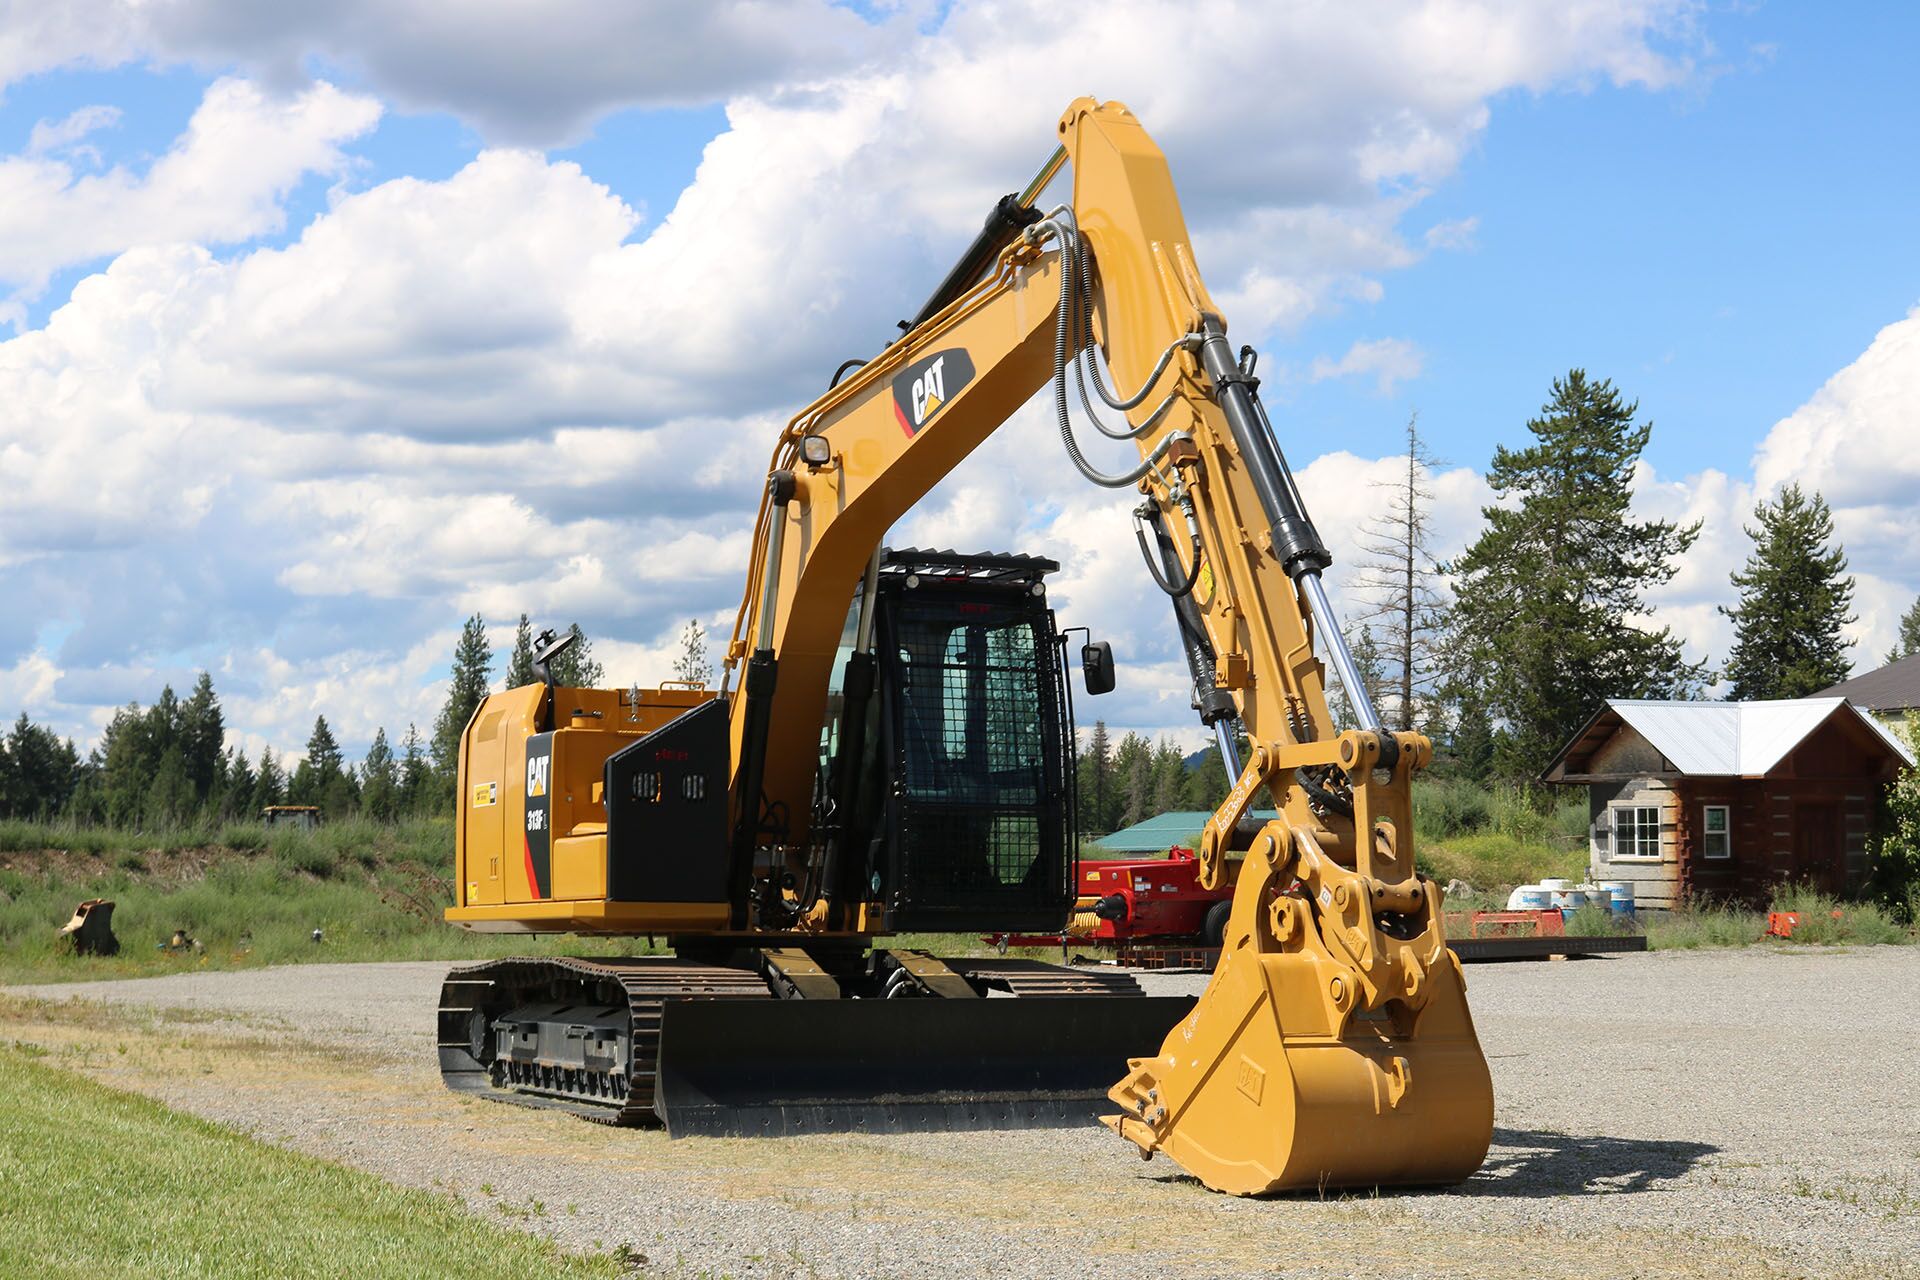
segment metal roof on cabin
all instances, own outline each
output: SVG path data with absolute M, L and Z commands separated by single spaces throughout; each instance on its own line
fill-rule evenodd
M 1872 717 L 1841 697 L 1821 697 L 1804 699 L 1736 702 L 1693 702 L 1609 699 L 1606 706 L 1632 727 L 1683 774 L 1719 776 L 1759 776 L 1771 772 L 1784 757 L 1842 708 L 1868 727 L 1911 765 L 1914 761 L 1911 751 Z
M 1107 851 L 1116 853 L 1161 852 L 1173 845 L 1196 840 L 1213 815 L 1212 811 L 1197 810 L 1193 811 L 1169 811 L 1101 837 L 1090 839 L 1089 843 Z M 1263 822 L 1278 817 L 1276 810 L 1251 810 L 1248 815 Z
M 1896 711 L 1920 708 L 1920 652 L 1855 677 L 1822 691 L 1819 697 L 1844 697 L 1857 706 L 1880 712 Z

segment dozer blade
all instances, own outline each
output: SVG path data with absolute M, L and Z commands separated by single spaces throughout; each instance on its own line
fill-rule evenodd
M 1301 897 L 1270 894 L 1277 878 L 1265 860 L 1251 856 L 1241 873 L 1221 960 L 1195 1009 L 1166 1036 L 1157 1056 L 1137 1059 L 1110 1095 L 1123 1112 L 1102 1119 L 1148 1157 L 1162 1151 L 1211 1188 L 1237 1194 L 1391 1185 L 1437 1185 L 1462 1181 L 1480 1167 L 1490 1144 L 1493 1119 L 1492 1081 L 1470 1019 L 1461 969 L 1440 932 L 1438 890 L 1428 889 L 1432 922 L 1416 939 L 1396 940 L 1371 932 L 1366 965 L 1356 966 L 1323 932 L 1359 939 L 1360 914 L 1335 915 L 1357 896 L 1346 890 L 1321 913 Z M 1318 875 L 1305 886 L 1317 894 Z
M 1050 998 L 722 1001 L 676 1001 L 663 1008 L 655 1107 L 670 1136 L 768 1136 L 837 1131 L 897 1132 L 1050 1127 L 1086 1122 L 1102 1112 L 1117 1067 L 1151 1048 L 1193 1009 L 1193 997 L 1054 997 Z

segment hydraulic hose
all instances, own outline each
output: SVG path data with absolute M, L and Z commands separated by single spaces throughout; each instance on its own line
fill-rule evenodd
M 1171 545 L 1167 547 L 1168 570 L 1164 573 L 1159 562 L 1162 558 L 1161 548 L 1149 546 L 1146 530 L 1146 523 L 1140 511 L 1136 511 L 1134 529 L 1138 544 L 1152 580 L 1166 594 L 1174 598 L 1184 597 L 1192 591 L 1197 583 L 1202 563 L 1202 546 L 1198 536 L 1193 537 L 1189 568 L 1183 580 L 1174 581 L 1171 576 L 1178 571 L 1177 562 L 1171 559 Z
M 1094 359 L 1091 337 L 1091 314 L 1092 310 L 1090 250 L 1076 238 L 1073 270 L 1080 309 L 1080 327 L 1076 336 L 1084 336 L 1086 340 L 1079 353 L 1080 363 L 1076 362 L 1076 378 L 1080 382 L 1081 396 L 1090 417 L 1094 416 L 1090 402 L 1086 399 L 1085 383 L 1090 378 L 1102 401 L 1111 409 L 1122 412 L 1133 409 L 1143 402 L 1164 373 L 1175 353 L 1194 344 L 1195 335 L 1182 335 L 1165 349 L 1138 391 L 1133 396 L 1122 398 L 1108 391 Z M 1101 430 L 1113 438 L 1126 438 L 1139 434 L 1139 429 L 1117 436 L 1102 425 Z M 1148 421 L 1156 420 L 1171 403 L 1171 395 Z
M 1072 320 L 1078 237 L 1063 211 L 1047 222 L 1061 241 L 1061 277 L 1055 337 L 1053 390 L 1057 423 L 1065 449 L 1072 464 L 1089 481 L 1101 487 L 1118 489 L 1134 485 L 1153 468 L 1174 436 L 1165 437 L 1151 455 L 1126 472 L 1111 474 L 1100 471 L 1085 458 L 1073 433 L 1067 397 L 1067 367 L 1073 351 L 1074 325 Z

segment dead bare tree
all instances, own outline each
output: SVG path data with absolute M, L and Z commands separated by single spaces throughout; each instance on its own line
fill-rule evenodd
M 1356 606 L 1354 622 L 1377 635 L 1385 696 L 1381 708 L 1382 718 L 1399 730 L 1411 731 L 1428 718 L 1428 703 L 1437 681 L 1436 659 L 1443 624 L 1444 602 L 1434 586 L 1439 570 L 1429 547 L 1432 469 L 1439 464 L 1420 437 L 1417 411 L 1406 426 L 1407 451 L 1404 472 L 1391 481 L 1377 481 L 1374 486 L 1391 492 L 1386 507 L 1363 527 L 1360 554 L 1348 591 Z

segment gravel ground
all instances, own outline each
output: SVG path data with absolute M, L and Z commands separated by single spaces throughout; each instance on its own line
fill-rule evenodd
M 1494 1072 L 1496 1143 L 1485 1169 L 1461 1187 L 1433 1192 L 1247 1201 L 1209 1194 L 1163 1159 L 1143 1164 L 1105 1130 L 669 1142 L 655 1132 L 606 1130 L 562 1116 L 450 1097 L 433 1076 L 431 1015 L 444 965 L 322 965 L 10 990 L 7 994 L 144 1006 L 160 1014 L 142 1029 L 57 1017 L 59 1034 L 107 1051 L 81 1055 L 86 1070 L 196 1112 L 405 1183 L 448 1189 L 476 1208 L 583 1249 L 626 1246 L 647 1258 L 646 1274 L 701 1276 L 1304 1276 L 1920 1276 L 1920 948 L 1714 951 L 1469 967 L 1470 1000 Z M 1147 974 L 1156 991 L 1199 990 L 1204 978 Z M 330 1053 L 268 1050 L 289 1036 L 339 1047 Z M 178 1052 L 123 1052 L 140 1035 L 182 1045 Z M 30 1011 L 12 1033 L 33 1038 Z

